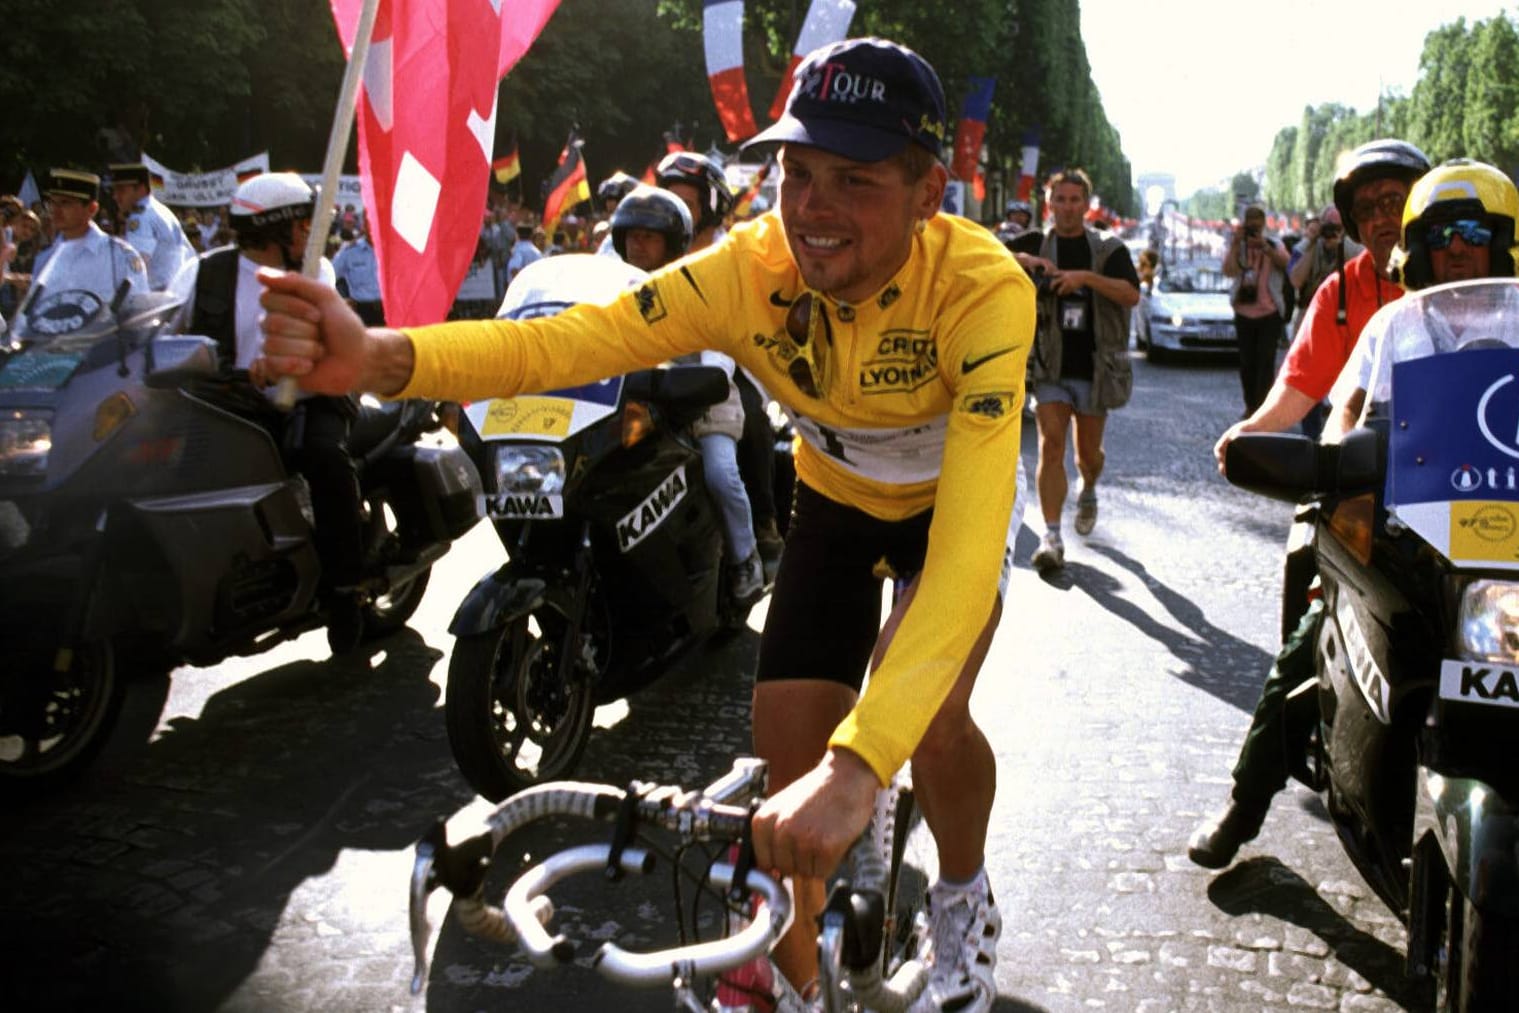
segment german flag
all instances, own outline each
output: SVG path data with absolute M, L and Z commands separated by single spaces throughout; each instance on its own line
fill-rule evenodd
M 577 130 L 572 129 L 565 147 L 560 155 L 556 169 L 548 182 L 543 218 L 543 227 L 551 240 L 560 218 L 577 204 L 591 199 L 586 170 L 581 151 L 583 141 L 579 138 Z
M 505 186 L 520 175 L 521 170 L 517 143 L 514 139 L 511 149 L 502 157 L 498 158 L 492 162 L 492 172 L 497 183 Z

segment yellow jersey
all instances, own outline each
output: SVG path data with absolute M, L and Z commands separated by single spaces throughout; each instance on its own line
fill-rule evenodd
M 415 371 L 400 396 L 474 401 L 583 384 L 709 348 L 729 354 L 786 408 L 800 437 L 796 460 L 798 477 L 824 496 L 890 521 L 934 508 L 925 563 L 914 600 L 860 701 L 829 740 L 862 756 L 884 783 L 909 758 L 952 687 L 993 608 L 1015 490 L 1026 363 L 1035 330 L 1034 287 L 1013 258 L 989 232 L 964 218 L 936 214 L 914 238 L 908 259 L 892 280 L 868 300 L 847 305 L 807 290 L 791 256 L 777 211 L 733 229 L 723 242 L 663 268 L 607 306 L 579 304 L 556 316 L 523 321 L 464 321 L 406 330 L 415 348 Z M 809 296 L 817 323 L 804 330 L 795 304 Z

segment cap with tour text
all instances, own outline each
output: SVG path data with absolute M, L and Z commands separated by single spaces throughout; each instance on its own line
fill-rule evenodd
M 745 147 L 779 143 L 795 143 L 816 147 L 855 161 L 877 162 L 895 155 L 912 142 L 939 156 L 946 132 L 946 107 L 942 86 L 933 68 L 911 49 L 880 38 L 858 38 L 837 42 L 813 51 L 797 66 L 782 118 L 746 143 Z

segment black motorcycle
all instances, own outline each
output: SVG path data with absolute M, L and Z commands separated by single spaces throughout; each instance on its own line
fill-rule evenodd
M 626 696 L 654 679 L 683 653 L 714 632 L 742 628 L 750 608 L 730 595 L 720 516 L 706 488 L 698 444 L 689 433 L 690 423 L 727 395 L 727 377 L 716 367 L 678 366 L 645 370 L 539 396 L 494 399 L 465 407 L 459 442 L 477 463 L 485 485 L 484 508 L 508 552 L 508 561 L 474 586 L 449 626 L 457 641 L 451 657 L 446 697 L 447 728 L 454 758 L 474 790 L 495 801 L 538 782 L 567 778 L 586 747 L 595 706 Z M 617 292 L 634 270 L 618 261 L 588 256 L 551 258 L 524 271 L 508 294 L 503 314 L 519 318 L 556 312 L 575 302 Z M 780 484 L 790 477 L 789 445 L 781 452 Z
M 35 792 L 65 779 L 90 762 L 112 727 L 127 675 L 254 654 L 325 623 L 317 592 L 320 573 L 305 479 L 287 473 L 272 437 L 254 420 L 269 404 L 245 380 L 218 372 L 215 342 L 203 337 L 169 334 L 179 306 L 169 295 L 123 296 L 110 306 L 86 291 L 40 293 L 23 312 L 0 360 L 0 644 L 0 789 Z M 479 477 L 459 447 L 418 442 L 437 425 L 434 404 L 405 402 L 362 412 L 349 444 L 360 467 L 366 567 L 364 637 L 373 638 L 401 628 L 418 606 L 434 563 L 478 520 Z
M 1316 678 L 1289 697 L 1287 719 L 1309 745 L 1294 775 L 1321 794 L 1347 853 L 1376 894 L 1408 925 L 1408 975 L 1431 984 L 1441 1010 L 1519 1010 L 1519 695 L 1519 330 L 1519 283 L 1492 280 L 1431 288 L 1398 301 L 1382 338 L 1371 380 L 1367 420 L 1337 445 L 1318 445 L 1300 436 L 1248 434 L 1230 444 L 1225 468 L 1230 482 L 1263 495 L 1308 504 L 1298 516 L 1312 532 L 1306 546 L 1321 583 L 1322 623 L 1316 650 Z

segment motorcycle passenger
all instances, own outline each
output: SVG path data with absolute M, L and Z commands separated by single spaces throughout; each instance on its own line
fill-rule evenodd
M 189 262 L 171 285 L 186 301 L 184 330 L 216 340 L 223 369 L 247 369 L 250 383 L 263 390 L 274 381 L 262 361 L 258 272 L 261 266 L 298 271 L 311 228 L 316 194 L 296 173 L 262 173 L 238 185 L 228 215 L 237 244 L 211 251 Z M 281 448 L 288 467 L 306 477 L 315 520 L 314 542 L 322 564 L 322 594 L 328 613 L 328 641 L 334 655 L 357 649 L 362 632 L 362 607 L 355 588 L 363 576 L 361 530 L 362 504 L 356 467 L 345 446 L 357 410 L 353 398 L 304 395 L 289 413 L 268 409 L 257 416 Z M 324 256 L 318 277 L 326 284 L 336 285 L 335 270 Z
M 1515 221 L 1519 216 L 1519 192 L 1504 173 L 1483 163 L 1460 159 L 1444 163 L 1417 180 L 1409 191 L 1402 215 L 1400 244 L 1389 255 L 1390 266 L 1403 290 L 1414 291 L 1438 284 L 1481 277 L 1513 277 L 1516 273 Z M 1256 836 L 1272 796 L 1286 784 L 1288 757 L 1306 743 L 1306 730 L 1287 727 L 1282 715 L 1283 702 L 1290 691 L 1314 674 L 1314 654 L 1323 620 L 1323 602 L 1315 598 L 1280 652 L 1265 683 L 1235 769 L 1233 799 L 1225 811 L 1198 830 L 1189 845 L 1189 855 L 1200 864 L 1217 868 L 1229 863 L 1241 843 Z M 1395 309 L 1391 302 L 1367 321 L 1351 359 L 1336 384 L 1325 439 L 1335 439 L 1357 423 L 1370 386 L 1376 347 Z
M 1403 244 L 1392 254 L 1391 273 L 1408 290 L 1418 290 L 1429 285 L 1487 277 L 1513 277 L 1519 269 L 1519 250 L 1516 246 L 1516 223 L 1519 219 L 1519 190 L 1506 174 L 1492 165 L 1467 159 L 1453 159 L 1439 165 L 1416 183 L 1404 208 Z M 1333 410 L 1326 438 L 1346 432 L 1361 420 L 1387 315 L 1379 312 L 1368 324 L 1332 397 Z
M 700 444 L 706 485 L 721 509 L 730 577 L 730 594 L 746 607 L 757 602 L 763 591 L 764 579 L 756 546 L 750 504 L 738 468 L 737 442 L 743 428 L 743 408 L 734 382 L 735 364 L 731 356 L 709 349 L 682 359 L 720 367 L 728 376 L 728 399 L 709 408 L 691 427 Z M 692 218 L 686 204 L 672 192 L 640 185 L 621 200 L 611 218 L 611 239 L 618 254 L 629 264 L 650 273 L 685 254 L 692 237 Z
M 1428 159 L 1417 147 L 1399 139 L 1377 139 L 1360 146 L 1341 159 L 1332 194 L 1347 236 L 1366 248 L 1325 280 L 1314 293 L 1279 372 L 1264 401 L 1250 416 L 1228 428 L 1214 445 L 1215 458 L 1222 471 L 1226 447 L 1241 432 L 1282 432 L 1297 424 L 1328 395 L 1348 359 L 1362 328 L 1376 310 L 1401 296 L 1403 290 L 1386 278 L 1390 257 L 1399 240 L 1403 204 L 1412 183 L 1430 169 Z
M 734 228 L 723 242 L 670 265 L 612 303 L 530 321 L 462 321 L 411 330 L 366 329 L 330 288 L 295 275 L 265 274 L 266 363 L 311 390 L 472 399 L 573 385 L 715 346 L 729 353 L 785 404 L 799 430 L 797 501 L 762 639 L 753 708 L 754 749 L 769 762 L 772 793 L 756 813 L 751 830 L 758 863 L 795 878 L 795 925 L 773 954 L 789 980 L 804 987 L 816 972 L 811 926 L 822 905 L 824 881 L 870 821 L 876 793 L 910 757 L 915 790 L 938 846 L 940 880 L 930 889 L 926 949 L 931 985 L 920 1008 L 986 1011 L 995 997 L 994 965 L 1001 920 L 985 877 L 984 851 L 995 786 L 995 756 L 970 714 L 969 700 L 1001 613 L 1017 530 L 1018 471 L 985 462 L 1017 460 L 1026 367 L 1034 330 L 1034 286 L 989 230 L 940 210 L 948 176 L 941 157 L 947 118 L 938 76 L 918 54 L 886 40 L 862 38 L 826 45 L 800 61 L 782 118 L 750 143 L 781 145 L 780 209 Z M 883 630 L 879 616 L 882 560 L 907 584 Z M 858 692 L 870 661 L 876 661 L 866 692 Z
M 129 244 L 104 232 L 94 221 L 99 205 L 100 178 L 95 174 L 66 168 L 51 169 L 45 197 L 55 238 L 52 244 L 38 254 L 33 271 L 33 284 L 53 291 L 80 290 L 93 292 L 105 305 L 110 303 L 123 280 L 128 282 L 132 293 L 149 292 L 149 283 L 143 259 Z
M 734 376 L 743 409 L 743 429 L 739 443 L 739 464 L 751 503 L 755 528 L 766 579 L 773 579 L 783 545 L 776 521 L 776 505 L 774 501 L 774 439 L 765 405 L 768 399 L 743 370 L 736 370 Z M 675 152 L 666 156 L 656 168 L 656 183 L 685 202 L 694 220 L 694 234 L 689 250 L 695 253 L 723 239 L 723 224 L 734 209 L 735 198 L 721 168 L 708 157 L 694 152 Z

